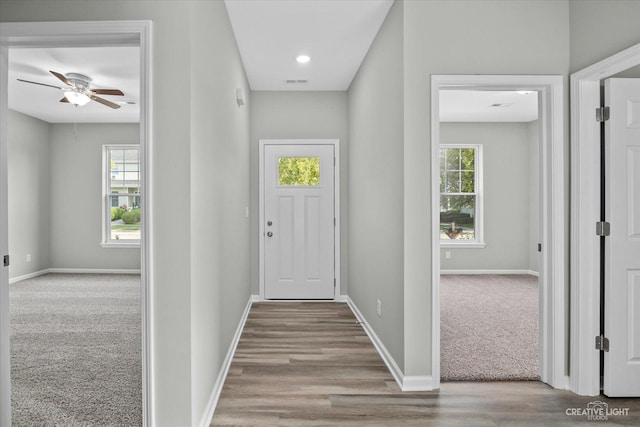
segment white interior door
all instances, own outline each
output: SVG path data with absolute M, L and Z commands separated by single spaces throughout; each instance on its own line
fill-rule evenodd
M 606 216 L 611 225 L 610 235 L 605 241 L 605 335 L 609 340 L 609 351 L 604 353 L 604 393 L 609 396 L 640 396 L 640 79 L 607 79 L 605 83 L 605 105 L 610 106 L 610 118 L 605 124 L 605 202 Z
M 264 145 L 264 290 L 266 299 L 331 299 L 335 298 L 334 233 L 335 220 L 334 207 L 334 145 Z

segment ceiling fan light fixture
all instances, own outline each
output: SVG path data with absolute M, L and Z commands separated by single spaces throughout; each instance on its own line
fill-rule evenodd
M 81 92 L 71 90 L 64 92 L 64 96 L 69 100 L 69 102 L 77 107 L 81 107 L 86 104 L 92 100 L 88 96 Z
M 89 96 L 81 92 L 77 91 L 66 91 L 64 92 L 65 96 L 70 103 L 76 106 L 82 106 L 87 104 L 90 100 Z

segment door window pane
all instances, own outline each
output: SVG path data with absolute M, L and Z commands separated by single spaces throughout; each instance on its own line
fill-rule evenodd
M 281 157 L 278 159 L 279 175 L 279 180 L 278 184 L 281 186 L 317 186 L 320 182 L 320 157 Z

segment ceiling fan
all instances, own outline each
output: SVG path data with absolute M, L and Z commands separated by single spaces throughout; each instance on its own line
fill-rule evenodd
M 109 95 L 122 96 L 125 94 L 118 89 L 90 89 L 91 79 L 85 75 L 76 73 L 67 73 L 66 76 L 60 73 L 53 71 L 49 72 L 55 76 L 68 87 L 61 87 L 53 85 L 20 79 L 16 79 L 22 82 L 55 88 L 64 91 L 64 97 L 59 101 L 65 103 L 70 103 L 76 106 L 81 106 L 86 104 L 92 100 L 111 108 L 116 109 L 120 108 L 120 105 L 96 95 Z

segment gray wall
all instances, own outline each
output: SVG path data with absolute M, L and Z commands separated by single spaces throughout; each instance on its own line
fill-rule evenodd
M 77 141 L 74 137 L 74 124 L 50 124 L 50 178 L 51 196 L 49 213 L 51 224 L 51 268 L 113 269 L 140 270 L 140 248 L 105 248 L 101 247 L 102 235 L 102 187 L 103 183 L 102 148 L 103 144 L 139 144 L 139 124 L 77 124 Z
M 384 344 L 399 367 L 403 370 L 405 353 L 404 318 L 404 240 L 403 153 L 404 130 L 403 125 L 403 2 L 395 2 L 388 14 L 385 21 L 349 89 L 349 226 L 349 295 Z M 376 300 L 382 301 L 382 316 L 378 317 L 376 311 Z
M 570 72 L 576 72 L 634 45 L 640 43 L 640 2 L 636 0 L 570 0 L 570 54 L 571 61 Z
M 251 185 L 251 274 L 253 294 L 259 294 L 259 223 L 259 139 L 340 139 L 341 253 L 341 294 L 347 294 L 349 261 L 348 256 L 347 238 L 349 230 L 348 223 L 348 133 L 347 96 L 346 92 L 313 92 L 253 91 L 251 95 L 251 159 L 250 163 Z
M 192 423 L 200 423 L 204 412 L 230 344 L 250 295 L 250 230 L 245 211 L 250 204 L 249 163 L 250 107 L 252 102 L 249 88 L 224 3 L 217 2 L 200 2 L 193 9 L 191 28 L 191 90 L 190 200 L 191 206 L 191 325 L 191 385 Z M 236 88 L 241 88 L 245 96 L 246 105 L 239 107 L 236 101 Z
M 405 211 L 405 253 L 410 255 L 405 258 L 405 338 L 412 346 L 407 348 L 407 372 L 425 375 L 431 374 L 431 312 L 431 249 L 431 209 L 429 196 L 432 173 L 428 159 L 430 159 L 430 111 L 429 74 L 553 74 L 566 75 L 569 65 L 569 4 L 564 1 L 427 1 L 405 1 L 404 26 L 405 132 L 404 199 L 413 201 Z M 568 148 L 568 136 L 564 145 Z
M 511 1 L 396 1 L 349 90 L 350 165 L 350 295 L 407 376 L 425 376 L 431 373 L 431 225 L 430 186 L 432 172 L 430 166 L 430 90 L 429 76 L 433 74 L 558 74 L 566 76 L 569 65 L 569 2 Z M 374 304 L 380 294 L 383 300 L 383 318 L 377 318 Z M 376 173 L 364 172 L 367 166 Z
M 9 274 L 11 279 L 50 268 L 50 216 L 51 208 L 49 124 L 21 113 L 9 109 L 8 144 L 8 188 L 9 252 L 11 259 Z M 31 262 L 26 261 L 27 254 L 31 254 Z
M 403 359 L 403 373 L 410 376 L 428 376 L 431 372 L 431 231 L 430 185 L 432 173 L 430 166 L 430 74 L 558 74 L 566 76 L 569 65 L 569 2 L 511 1 L 398 1 L 393 7 L 374 44 L 350 89 L 350 124 L 351 128 L 350 175 L 351 214 L 350 253 L 351 269 L 350 294 L 359 290 L 353 278 L 366 273 L 365 265 L 374 270 L 384 264 L 385 269 L 372 285 L 362 285 L 374 293 L 379 288 L 396 299 L 388 306 L 392 313 L 394 334 L 382 332 L 378 324 L 374 328 L 394 357 Z M 366 150 L 387 154 L 386 168 L 379 162 L 371 165 L 384 173 L 385 180 L 376 201 L 368 200 L 360 211 L 355 212 L 357 188 L 362 198 L 373 191 L 365 184 L 367 176 L 358 176 L 356 158 L 371 156 Z M 383 220 L 384 231 L 368 223 L 371 232 L 380 233 L 387 238 L 373 241 L 363 229 L 353 231 L 357 221 L 366 222 L 364 214 Z M 368 127 L 375 129 L 371 137 L 379 141 L 391 131 L 395 137 L 368 147 L 356 143 L 370 138 L 359 138 L 356 134 Z M 370 323 L 378 323 L 369 302 L 355 301 L 364 306 L 365 316 Z M 393 99 L 390 105 L 376 102 L 391 91 Z M 374 299 L 363 292 L 355 298 Z M 389 144 L 396 145 L 392 153 L 385 151 Z M 354 261 L 357 251 L 366 254 Z M 367 118 L 358 123 L 358 115 Z M 361 266 L 354 274 L 356 263 Z
M 533 175 L 530 169 L 532 159 L 531 152 L 536 153 L 537 144 L 531 144 L 530 123 L 440 123 L 440 143 L 443 147 L 448 144 L 481 144 L 483 152 L 484 222 L 484 248 L 456 248 L 446 247 L 441 249 L 441 270 L 530 270 L 530 247 L 536 243 L 531 243 L 531 213 L 537 211 L 539 203 L 530 196 L 537 187 L 537 173 Z M 450 252 L 452 258 L 446 259 L 444 255 L 446 251 Z
M 249 188 L 240 180 L 228 190 L 223 188 L 231 183 L 216 172 L 215 179 L 198 164 L 191 170 L 192 160 L 197 154 L 207 155 L 201 163 L 210 162 L 211 168 L 229 163 L 228 168 L 239 166 L 232 178 L 243 175 L 248 159 L 231 144 L 248 144 L 249 118 L 234 106 L 236 87 L 248 88 L 224 3 L 220 1 L 158 0 L 114 0 L 106 2 L 82 2 L 67 0 L 1 0 L 0 16 L 3 22 L 97 20 L 151 20 L 153 24 L 152 140 L 150 145 L 152 178 L 152 248 L 153 304 L 155 308 L 153 320 L 154 342 L 153 355 L 154 417 L 156 426 L 184 426 L 199 423 L 221 365 L 219 353 L 225 353 L 250 294 L 250 284 L 245 276 L 250 271 L 248 230 L 249 224 L 240 222 L 249 198 Z M 203 216 L 214 211 L 219 222 L 232 218 L 229 230 L 202 228 Z M 236 190 L 232 203 L 218 198 L 214 208 L 210 200 L 199 202 L 196 198 L 227 195 Z M 235 119 L 222 129 L 212 127 L 217 114 Z M 215 156 L 206 149 L 206 143 L 216 144 Z M 216 244 L 192 237 L 199 232 Z M 225 285 L 221 281 L 234 276 L 233 284 Z M 196 343 L 202 339 L 203 354 L 195 355 L 201 348 Z M 229 237 L 232 230 L 240 233 L 237 239 Z M 229 262 L 238 253 L 239 258 Z M 208 93 L 203 87 L 214 90 Z
M 10 204 L 10 247 L 13 257 L 10 274 L 11 278 L 51 268 L 74 269 L 97 269 L 140 270 L 140 250 L 128 248 L 101 248 L 102 230 L 102 144 L 137 144 L 139 140 L 139 126 L 135 124 L 77 124 L 78 141 L 74 135 L 74 126 L 70 124 L 49 124 L 17 112 L 10 111 L 9 142 Z M 25 257 L 30 252 L 32 261 L 28 264 Z

